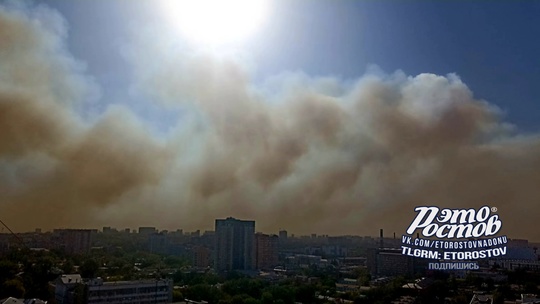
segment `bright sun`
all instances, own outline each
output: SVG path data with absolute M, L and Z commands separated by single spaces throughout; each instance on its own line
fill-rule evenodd
M 267 12 L 267 0 L 171 0 L 165 2 L 165 6 L 166 12 L 174 25 L 178 27 L 182 34 L 192 42 L 205 45 L 216 46 L 231 43 L 237 43 L 246 39 L 259 28 Z

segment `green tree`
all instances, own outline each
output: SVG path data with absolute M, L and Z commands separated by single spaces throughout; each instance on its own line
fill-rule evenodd
M 164 260 L 165 265 L 170 268 L 180 268 L 189 264 L 186 260 L 180 257 L 174 256 L 170 255 L 172 256 L 167 256 Z
M 245 299 L 243 303 L 246 304 L 260 304 L 260 301 L 257 300 L 251 297 L 250 297 L 246 299 Z
M 14 278 L 18 271 L 18 266 L 15 262 L 8 260 L 4 260 L 0 261 L 0 284 L 9 279 L 10 279 Z
M 361 286 L 368 286 L 371 279 L 371 277 L 367 268 L 363 267 L 358 267 L 354 272 Z
M 220 299 L 223 295 L 221 291 L 215 287 L 207 284 L 199 284 L 188 287 L 183 293 L 185 298 L 190 300 L 199 301 L 207 301 L 210 303 L 218 303 Z
M 179 290 L 173 290 L 172 296 L 173 298 L 173 302 L 179 302 L 183 300 L 184 298 L 182 292 Z
M 224 283 L 222 290 L 226 293 L 232 296 L 242 294 L 246 294 L 258 300 L 261 297 L 263 288 L 264 288 L 264 284 L 262 281 L 257 279 L 242 278 L 228 281 Z
M 56 255 L 45 252 L 37 252 L 35 253 L 30 253 L 24 267 L 24 274 L 22 275 L 22 279 L 26 292 L 26 297 L 46 299 L 49 297 L 49 281 L 54 280 L 58 275 L 58 273 L 54 273 L 52 269 L 59 261 Z
M 278 285 L 276 286 L 272 286 L 268 289 L 272 294 L 273 298 L 277 301 L 275 302 L 281 301 L 286 304 L 291 304 L 295 302 L 295 291 L 293 287 L 288 285 L 282 286 Z
M 65 274 L 71 274 L 75 272 L 74 267 L 74 265 L 71 259 L 66 259 L 68 260 L 65 260 L 61 267 L 62 272 Z
M 274 300 L 271 292 L 266 291 L 264 292 L 263 293 L 261 299 L 262 304 L 273 304 L 274 302 Z
M 295 300 L 296 302 L 307 303 L 314 303 L 315 301 L 315 287 L 311 285 L 302 285 L 296 288 Z
M 80 267 L 80 273 L 83 278 L 93 278 L 97 276 L 97 273 L 99 269 L 99 265 L 96 260 L 92 259 L 86 259 Z
M 23 283 L 18 279 L 11 279 L 6 281 L 1 285 L 0 292 L 0 298 L 14 297 L 17 298 L 24 298 L 25 296 L 25 289 Z
M 129 265 L 125 265 L 121 268 L 120 272 L 121 276 L 122 276 L 123 280 L 132 280 L 136 278 L 135 270 L 133 266 Z

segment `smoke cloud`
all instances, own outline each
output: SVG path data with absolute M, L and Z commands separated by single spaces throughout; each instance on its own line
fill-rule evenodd
M 253 82 L 248 68 L 244 64 L 207 54 L 175 53 L 155 43 L 146 43 L 131 50 L 128 57 L 134 68 L 134 89 L 163 107 L 181 111 L 181 117 L 165 136 L 150 131 L 149 122 L 136 115 L 129 107 L 111 103 L 95 121 L 84 120 L 80 105 L 99 97 L 99 89 L 80 63 L 66 51 L 67 24 L 57 13 L 41 6 L 29 12 L 0 7 L 0 203 L 0 217 L 14 229 L 21 231 L 37 228 L 114 226 L 120 228 L 153 225 L 163 229 L 211 229 L 215 218 L 230 216 L 257 220 L 257 231 L 276 232 L 280 227 L 296 233 L 347 234 L 372 235 L 380 228 L 402 234 L 414 217 L 414 206 L 433 205 L 454 208 L 496 206 L 504 225 L 502 231 L 510 236 L 540 240 L 540 234 L 531 226 L 540 212 L 540 141 L 537 135 L 519 134 L 504 118 L 500 110 L 486 101 L 476 99 L 470 89 L 454 74 L 409 76 L 399 71 L 392 74 L 369 73 L 352 82 L 330 77 L 317 78 L 298 73 L 283 73 L 258 86 Z

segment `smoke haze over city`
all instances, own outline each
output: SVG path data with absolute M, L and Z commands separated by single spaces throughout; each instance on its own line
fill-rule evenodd
M 256 231 L 275 232 L 281 228 L 296 233 L 375 235 L 379 228 L 402 235 L 414 217 L 414 206 L 435 205 L 444 208 L 478 208 L 484 205 L 496 207 L 503 223 L 502 234 L 539 241 L 540 233 L 531 227 L 540 212 L 540 139 L 537 133 L 523 131 L 507 120 L 505 111 L 491 101 L 480 98 L 460 77 L 459 72 L 409 74 L 400 70 L 386 72 L 375 65 L 361 71 L 353 78 L 284 70 L 263 78 L 256 76 L 257 65 L 249 59 L 176 45 L 168 39 L 170 34 L 156 35 L 157 28 L 147 26 L 119 50 L 127 67 L 129 83 L 119 83 L 118 89 L 135 100 L 118 99 L 103 88 L 101 75 L 93 75 L 85 61 L 74 56 L 68 42 L 73 33 L 67 20 L 59 11 L 45 5 L 0 5 L 0 218 L 15 231 L 64 227 L 135 227 L 151 225 L 164 229 L 212 229 L 215 218 L 233 217 L 257 220 Z M 519 102 L 520 94 L 516 91 L 515 102 Z M 162 119 L 153 113 L 165 113 Z

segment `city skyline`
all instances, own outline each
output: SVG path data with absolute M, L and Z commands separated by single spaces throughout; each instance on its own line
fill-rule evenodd
M 215 234 L 215 229 L 203 229 L 187 230 L 180 227 L 169 229 L 161 229 L 157 226 L 123 227 L 104 226 L 100 229 L 95 227 L 59 227 L 48 230 L 44 230 L 38 227 L 34 229 L 26 231 L 14 231 L 15 234 L 50 233 L 56 230 L 89 230 L 101 233 L 119 233 L 140 234 L 147 235 L 147 233 L 139 232 L 140 228 L 151 228 L 156 230 L 152 234 L 160 234 L 164 232 L 172 234 L 180 232 L 185 236 L 199 236 L 208 233 Z M 406 232 L 398 233 L 394 231 L 387 231 L 380 227 L 373 230 L 372 234 L 339 234 L 313 233 L 308 233 L 304 234 L 285 229 L 279 229 L 276 231 L 254 230 L 254 234 L 262 234 L 281 237 L 280 234 L 285 233 L 285 239 L 290 238 L 321 238 L 344 237 L 366 237 L 375 240 L 381 239 L 381 230 L 386 231 L 383 237 L 386 240 L 401 240 L 402 236 L 407 235 Z M 540 240 L 533 239 L 529 239 L 516 235 L 511 235 L 503 233 L 499 233 L 495 236 L 506 236 L 511 240 L 526 240 L 531 243 L 540 244 Z M 244 221 L 257 221 L 252 219 L 239 219 L 229 216 L 228 218 Z M 0 234 L 10 234 L 11 232 L 0 229 Z
M 257 219 L 257 228 L 266 233 L 283 228 L 296 234 L 375 235 L 380 228 L 401 236 L 414 218 L 416 206 L 437 206 L 444 209 L 492 207 L 502 222 L 501 234 L 540 241 L 540 232 L 533 226 L 540 212 L 540 135 L 538 39 L 540 4 L 536 2 L 472 3 L 381 2 L 259 1 L 252 8 L 230 0 L 226 5 L 182 6 L 171 1 L 53 1 L 4 1 L 0 6 L 0 219 L 16 232 L 40 229 L 116 226 L 137 227 L 159 224 L 160 229 L 211 229 L 213 219 L 229 217 Z

